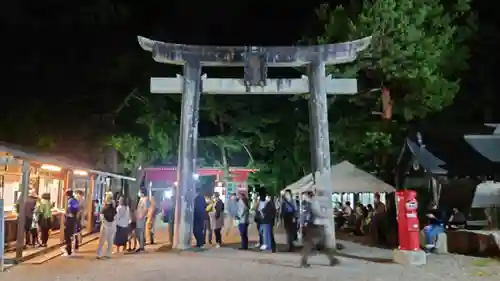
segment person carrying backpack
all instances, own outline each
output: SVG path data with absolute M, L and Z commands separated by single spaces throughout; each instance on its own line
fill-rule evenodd
M 101 226 L 98 246 L 97 253 L 97 259 L 102 259 L 102 249 L 106 241 L 107 245 L 106 253 L 105 257 L 110 259 L 111 254 L 111 250 L 113 245 L 115 233 L 116 233 L 116 224 L 115 224 L 117 212 L 114 203 L 112 196 L 106 196 L 104 206 L 101 211 Z
M 319 201 L 313 194 L 314 187 L 303 191 L 304 202 L 301 214 L 302 222 L 304 226 L 304 244 L 301 256 L 300 266 L 307 268 L 311 266 L 308 263 L 308 257 L 313 249 L 319 244 L 324 244 L 324 252 L 328 258 L 330 266 L 333 266 L 339 264 L 339 260 L 333 256 L 333 251 L 326 242 L 326 239 L 330 239 L 326 234 L 326 229 L 328 222 L 327 215 L 322 210 Z
M 286 190 L 283 197 L 283 201 L 281 207 L 281 216 L 283 220 L 287 238 L 288 249 L 289 253 L 294 251 L 294 246 L 293 242 L 297 239 L 297 217 L 298 211 L 297 206 L 290 190 Z

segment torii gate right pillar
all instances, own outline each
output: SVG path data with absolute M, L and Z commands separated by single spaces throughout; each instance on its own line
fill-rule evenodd
M 332 199 L 332 188 L 330 178 L 331 169 L 330 148 L 327 95 L 325 81 L 325 64 L 319 56 L 308 65 L 308 75 L 309 79 L 311 96 L 309 100 L 309 118 L 311 165 L 312 169 L 314 175 L 319 173 L 320 177 L 315 179 L 315 194 L 326 214 L 330 223 L 327 225 L 326 232 L 333 238 L 327 240 L 327 246 L 333 249 L 336 244 L 335 237 L 335 231 L 333 218 Z

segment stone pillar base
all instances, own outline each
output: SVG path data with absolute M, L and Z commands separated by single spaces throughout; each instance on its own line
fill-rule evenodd
M 421 250 L 417 251 L 410 251 L 395 249 L 393 252 L 393 261 L 399 264 L 406 265 L 411 265 L 415 266 L 424 265 L 426 264 L 426 254 L 425 252 Z

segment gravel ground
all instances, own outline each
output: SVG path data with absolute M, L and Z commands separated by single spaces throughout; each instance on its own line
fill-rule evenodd
M 322 256 L 314 256 L 310 258 L 311 269 L 303 269 L 298 267 L 299 255 L 285 253 L 271 254 L 248 251 L 244 252 L 226 248 L 208 250 L 201 253 L 151 253 L 115 256 L 109 260 L 94 260 L 93 255 L 70 258 L 59 258 L 42 265 L 21 265 L 11 268 L 9 272 L 0 273 L 0 280 L 11 281 L 52 281 L 56 280 L 69 281 L 80 280 L 87 281 L 100 280 L 141 281 L 164 280 L 169 277 L 176 281 L 201 279 L 225 281 L 266 280 L 333 280 L 333 276 L 342 280 L 398 281 L 403 280 L 455 280 L 459 281 L 488 280 L 500 280 L 500 264 L 496 261 L 455 255 L 429 256 L 429 263 L 423 267 L 405 267 L 395 264 L 369 262 L 361 259 L 341 258 L 341 265 L 334 267 L 328 267 L 326 258 Z M 363 246 L 358 246 L 357 253 L 361 251 Z M 365 249 L 370 252 L 377 249 Z
M 122 255 L 113 256 L 111 260 L 95 260 L 95 242 L 84 246 L 76 257 L 68 258 L 59 257 L 42 265 L 33 265 L 23 264 L 13 267 L 8 271 L 0 274 L 0 281 L 52 281 L 56 280 L 69 281 L 82 281 L 107 280 L 134 281 L 173 280 L 178 281 L 203 280 L 234 281 L 257 280 L 261 281 L 272 280 L 302 281 L 307 280 L 341 280 L 368 281 L 437 280 L 473 281 L 478 280 L 500 280 L 500 261 L 456 255 L 428 255 L 428 264 L 422 267 L 404 267 L 400 265 L 386 262 L 380 263 L 370 262 L 365 259 L 376 258 L 386 260 L 392 257 L 391 251 L 361 245 L 346 241 L 338 241 L 346 247 L 341 252 L 353 258 L 340 257 L 341 263 L 338 267 L 329 267 L 326 257 L 314 256 L 310 258 L 311 269 L 298 268 L 299 254 L 281 253 L 273 254 L 250 251 L 240 251 L 230 248 L 211 249 L 200 253 L 185 252 L 181 254 L 152 252 L 142 254 Z M 278 243 L 284 239 L 284 235 L 276 234 Z

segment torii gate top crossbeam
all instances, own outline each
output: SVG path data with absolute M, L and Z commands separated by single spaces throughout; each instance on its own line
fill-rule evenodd
M 188 60 L 190 56 L 194 56 L 201 61 L 203 66 L 218 67 L 240 67 L 245 66 L 247 54 L 262 54 L 266 62 L 268 67 L 295 67 L 304 66 L 317 59 L 319 55 L 323 62 L 327 65 L 348 63 L 354 61 L 357 57 L 358 52 L 365 50 L 369 45 L 371 41 L 371 36 L 348 42 L 330 44 L 307 46 L 275 46 L 269 47 L 255 46 L 209 46 L 189 45 L 161 42 L 138 36 L 138 40 L 140 45 L 144 50 L 152 52 L 153 59 L 157 62 L 164 63 L 182 65 Z

